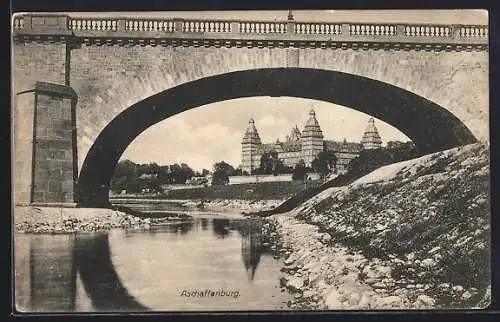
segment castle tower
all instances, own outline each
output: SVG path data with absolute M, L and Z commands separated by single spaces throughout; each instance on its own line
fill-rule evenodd
M 361 142 L 365 150 L 366 149 L 377 149 L 381 148 L 382 141 L 377 129 L 374 123 L 374 119 L 370 118 L 368 122 L 368 124 L 363 135 Z
M 253 170 L 259 167 L 258 161 L 254 160 L 257 153 L 258 146 L 261 144 L 261 141 L 253 119 L 249 119 L 249 124 L 244 136 L 241 141 L 242 145 L 242 163 L 241 161 L 242 171 L 247 171 L 250 175 Z
M 318 154 L 324 150 L 323 135 L 322 131 L 318 122 L 315 116 L 315 112 L 312 108 L 309 114 L 310 116 L 301 135 L 302 157 L 307 167 L 311 166 L 312 162 Z

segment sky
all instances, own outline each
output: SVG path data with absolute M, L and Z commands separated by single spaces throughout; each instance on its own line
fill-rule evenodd
M 241 140 L 248 126 L 249 119 L 253 118 L 263 143 L 272 143 L 278 139 L 282 142 L 296 124 L 302 132 L 312 107 L 327 140 L 344 140 L 359 143 L 370 116 L 352 109 L 330 103 L 307 99 L 287 97 L 251 97 L 231 100 L 205 105 L 173 116 L 152 126 L 139 135 L 126 149 L 121 159 L 128 159 L 137 163 L 146 163 L 155 162 L 162 165 L 184 162 L 199 172 L 204 168 L 211 170 L 215 162 L 224 161 L 236 167 L 241 164 Z M 408 137 L 392 126 L 375 118 L 375 124 L 378 129 L 384 144 L 391 140 L 409 141 Z

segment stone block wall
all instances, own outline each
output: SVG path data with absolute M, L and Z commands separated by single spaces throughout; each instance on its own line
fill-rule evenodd
M 33 159 L 31 199 L 31 203 L 71 203 L 75 202 L 76 162 L 76 138 L 75 110 L 76 96 L 64 91 L 69 87 L 47 84 L 38 84 L 35 93 L 35 107 Z
M 15 43 L 12 48 L 12 115 L 11 119 L 12 129 L 12 164 L 14 176 L 13 181 L 13 204 L 25 204 L 30 203 L 32 167 L 32 154 L 33 124 L 35 100 L 34 88 L 37 81 L 41 81 L 64 84 L 66 76 L 66 56 L 67 44 L 63 43 Z

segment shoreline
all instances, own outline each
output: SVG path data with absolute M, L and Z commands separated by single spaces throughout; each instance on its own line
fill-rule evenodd
M 328 233 L 322 232 L 318 226 L 304 222 L 296 218 L 293 212 L 284 214 L 274 215 L 265 219 L 263 230 L 268 237 L 270 246 L 280 258 L 284 259 L 284 264 L 281 269 L 280 284 L 282 291 L 289 290 L 294 296 L 294 300 L 288 303 L 289 308 L 299 310 L 315 309 L 320 310 L 364 310 L 381 309 L 388 310 L 404 309 L 413 310 L 450 308 L 438 304 L 438 299 L 429 292 L 437 286 L 430 283 L 413 285 L 407 281 L 395 279 L 391 274 L 396 267 L 392 261 L 383 261 L 377 258 L 369 259 L 362 255 L 361 251 L 354 251 L 338 243 L 330 243 L 331 237 Z M 434 283 L 441 288 L 441 293 L 458 298 L 477 296 L 479 290 L 446 283 Z M 482 299 L 475 307 L 456 307 L 459 308 L 480 309 L 489 305 L 484 299 L 489 297 L 490 288 Z
M 159 226 L 178 222 L 180 220 L 187 220 L 192 219 L 190 216 L 180 215 L 165 216 L 157 218 L 147 218 L 135 216 L 119 210 L 103 208 L 55 208 L 31 206 L 16 206 L 14 209 L 14 233 L 25 233 L 66 234 L 88 232 L 108 231 L 112 229 L 122 228 L 143 229 L 148 229 L 154 226 Z
M 194 215 L 203 216 L 204 212 L 218 212 L 222 216 L 226 213 L 240 213 L 242 218 L 247 218 L 246 213 L 270 208 L 281 202 L 281 200 L 266 200 L 262 201 L 242 200 L 218 200 L 205 201 L 202 208 L 197 208 L 199 202 L 191 200 L 178 200 L 174 202 L 186 207 L 186 211 L 175 210 L 167 211 L 159 211 L 158 217 L 132 209 L 125 204 L 114 204 L 109 208 L 80 208 L 46 207 L 23 205 L 16 205 L 13 210 L 14 233 L 46 233 L 57 234 L 85 232 L 107 231 L 118 228 L 133 229 L 148 229 L 152 227 L 177 223 L 180 221 L 193 220 L 194 216 L 189 214 L 191 209 Z
M 246 215 L 262 211 L 272 210 L 285 201 L 286 200 L 276 200 L 272 199 L 266 200 L 255 200 L 233 199 L 212 199 L 208 200 L 190 199 L 157 199 L 125 198 L 113 198 L 109 200 L 115 206 L 126 206 L 133 204 L 176 204 L 190 209 L 202 209 L 206 211 L 222 212 L 237 212 Z

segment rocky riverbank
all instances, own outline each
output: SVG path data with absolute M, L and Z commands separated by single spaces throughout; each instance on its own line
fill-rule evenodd
M 21 233 L 68 233 L 83 232 L 104 231 L 116 228 L 148 229 L 152 226 L 167 224 L 179 220 L 185 220 L 191 217 L 182 215 L 159 218 L 142 218 L 119 211 L 110 209 L 80 208 L 61 208 L 39 207 L 24 206 L 14 208 L 14 221 L 15 231 Z
M 232 211 L 239 212 L 244 214 L 273 209 L 285 200 L 251 200 L 229 199 L 217 199 L 215 200 L 208 200 L 203 202 L 205 210 L 206 209 L 218 211 Z
M 437 308 L 482 308 L 488 306 L 490 301 L 489 238 L 489 156 L 486 146 L 469 145 L 381 168 L 346 187 L 328 189 L 289 213 L 268 217 L 262 233 L 270 237 L 266 242 L 276 253 L 285 257 L 281 286 L 295 293 L 295 300 L 288 305 L 293 309 L 414 309 Z

